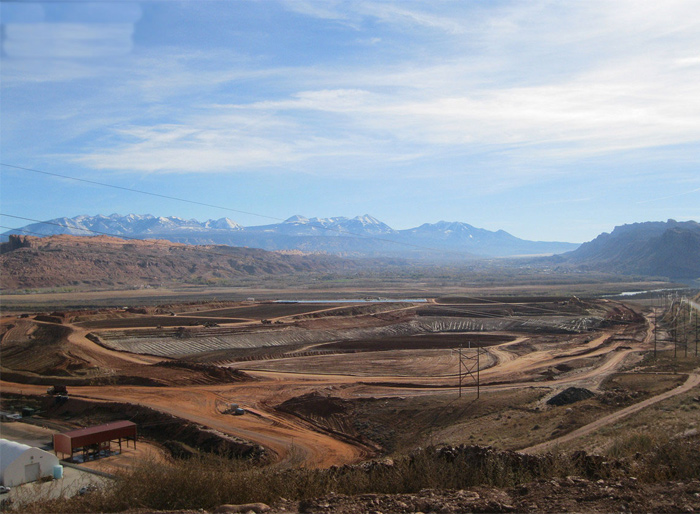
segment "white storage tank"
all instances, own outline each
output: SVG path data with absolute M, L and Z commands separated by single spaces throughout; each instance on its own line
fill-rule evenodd
M 44 477 L 54 477 L 54 468 L 59 465 L 59 459 L 54 455 L 41 449 L 18 443 L 4 439 L 0 439 L 0 482 L 7 487 L 11 487 L 38 480 Z

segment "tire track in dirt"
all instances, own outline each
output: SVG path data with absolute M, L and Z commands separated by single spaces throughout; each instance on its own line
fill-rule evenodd
M 700 384 L 700 374 L 690 374 L 685 383 L 673 389 L 615 412 L 577 429 L 569 433 L 551 440 L 519 451 L 530 454 L 546 451 L 575 439 L 589 434 L 603 427 L 614 423 L 649 406 L 688 391 Z
M 289 417 L 257 407 L 249 408 L 249 415 L 235 417 L 220 413 L 216 403 L 221 400 L 222 392 L 228 397 L 236 397 L 235 391 L 238 386 L 220 386 L 168 387 L 117 386 L 108 388 L 91 386 L 71 387 L 70 394 L 85 400 L 123 402 L 151 408 L 204 426 L 232 436 L 264 446 L 276 454 L 278 466 L 300 466 L 321 468 L 358 462 L 370 456 L 369 450 L 359 445 L 350 444 L 309 428 Z M 45 386 L 9 383 L 1 381 L 0 388 L 5 392 L 39 395 L 45 394 Z
M 137 386 L 101 387 L 72 387 L 70 393 L 98 401 L 121 401 L 149 407 L 267 447 L 277 455 L 281 465 L 303 465 L 311 467 L 324 467 L 360 461 L 370 454 L 366 448 L 342 441 L 313 429 L 292 417 L 288 417 L 263 404 L 268 401 L 275 405 L 288 397 L 341 384 L 350 386 L 346 394 L 379 397 L 384 396 L 434 394 L 439 391 L 454 393 L 456 386 L 445 385 L 443 389 L 414 387 L 414 378 L 375 376 L 359 378 L 346 375 L 258 372 L 259 382 L 213 386 L 161 387 L 157 388 Z M 481 386 L 482 390 L 493 391 L 527 387 L 556 387 L 585 380 L 598 381 L 615 370 L 634 349 L 613 351 L 621 343 L 605 345 L 607 338 L 619 331 L 605 331 L 597 338 L 574 349 L 538 351 L 519 357 L 501 348 L 501 364 L 483 372 L 495 380 L 516 379 L 524 371 L 531 372 L 567 357 L 577 358 L 583 355 L 608 355 L 601 364 L 587 371 L 547 382 L 529 380 Z M 220 413 L 216 402 L 238 400 L 252 415 L 234 417 Z M 2 391 L 19 390 L 41 394 L 43 388 L 2 382 Z M 84 339 L 84 333 L 76 333 L 73 343 L 103 350 L 112 358 L 112 352 Z M 406 387 L 385 387 L 380 384 L 372 385 L 372 380 L 385 381 L 389 378 L 406 383 Z M 658 396 L 631 407 L 642 409 Z M 434 385 L 436 377 L 420 377 Z M 619 412 L 623 418 L 629 408 Z M 113 352 L 123 358 L 123 352 Z

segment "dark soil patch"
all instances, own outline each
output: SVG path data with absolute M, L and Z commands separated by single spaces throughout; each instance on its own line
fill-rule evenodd
M 314 392 L 287 400 L 278 406 L 277 409 L 285 412 L 309 416 L 309 415 L 328 417 L 334 414 L 342 413 L 346 413 L 351 410 L 353 404 L 351 401 L 331 396 L 324 396 L 317 392 Z
M 471 346 L 478 347 L 491 346 L 514 340 L 514 337 L 488 334 L 470 334 L 468 335 L 447 333 L 449 334 L 424 334 L 412 336 L 399 336 L 330 343 L 319 345 L 315 349 L 342 351 L 376 351 L 433 349 L 456 348 L 470 342 Z
M 235 317 L 253 319 L 264 319 L 301 314 L 336 307 L 342 307 L 342 304 L 328 303 L 271 303 L 269 304 L 260 304 L 256 305 L 206 311 L 199 312 L 199 316 L 224 317 Z
M 138 317 L 116 318 L 82 322 L 75 324 L 83 327 L 93 329 L 128 328 L 150 327 L 197 326 L 204 326 L 206 323 L 217 322 L 229 323 L 247 321 L 244 319 L 221 317 L 214 319 L 196 317 L 174 316 L 150 316 L 146 317 Z
M 546 403 L 549 405 L 560 406 L 567 405 L 588 399 L 596 395 L 587 389 L 574 387 L 569 387 L 560 393 L 549 399 Z
M 420 316 L 434 316 L 478 318 L 500 316 L 544 316 L 567 315 L 574 313 L 579 314 L 583 312 L 581 309 L 561 309 L 557 305 L 539 306 L 533 306 L 514 304 L 480 304 L 476 305 L 462 304 L 451 304 L 450 306 L 434 305 L 430 305 L 417 309 L 416 313 Z
M 409 307 L 411 304 L 403 303 L 371 303 L 369 304 L 361 304 L 318 312 L 313 312 L 309 314 L 297 315 L 293 319 L 312 319 L 325 317 L 356 316 L 376 314 L 380 314 L 384 312 L 402 308 Z
M 187 370 L 196 372 L 199 376 L 199 383 L 229 383 L 255 380 L 251 376 L 241 371 L 234 369 L 205 364 L 190 362 L 179 360 L 173 361 L 163 361 L 159 362 L 154 365 L 159 367 L 178 370 Z
M 612 512 L 698 512 L 700 508 L 700 481 L 674 482 L 654 484 L 641 484 L 633 479 L 595 481 L 574 476 L 560 479 L 535 481 L 510 489 L 480 486 L 457 490 L 435 489 L 425 489 L 412 494 L 363 494 L 354 496 L 332 495 L 303 501 L 298 503 L 286 501 L 274 506 L 271 513 L 292 512 L 322 512 L 332 514 L 353 514 L 364 512 L 412 513 L 417 512 L 453 513 L 466 512 L 501 513 L 511 512 L 524 513 L 550 513 L 573 512 L 597 514 Z

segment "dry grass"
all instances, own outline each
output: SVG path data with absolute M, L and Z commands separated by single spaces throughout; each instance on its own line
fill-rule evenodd
M 29 503 L 18 506 L 23 513 L 53 512 L 115 512 L 139 508 L 159 510 L 194 509 L 211 509 L 225 503 L 274 502 L 282 498 L 300 500 L 322 496 L 332 493 L 352 495 L 367 493 L 414 493 L 426 488 L 459 489 L 481 485 L 504 488 L 537 480 L 560 478 L 573 475 L 595 480 L 602 478 L 618 478 L 632 474 L 646 481 L 695 479 L 700 471 L 700 437 L 663 440 L 641 434 L 619 440 L 611 451 L 624 459 L 616 460 L 590 456 L 581 453 L 532 456 L 475 446 L 458 447 L 426 448 L 388 462 L 374 462 L 325 470 L 294 469 L 280 470 L 254 468 L 243 463 L 216 456 L 208 456 L 185 461 L 177 461 L 170 465 L 146 461 L 131 470 L 120 473 L 112 486 L 80 497 Z M 636 455 L 640 450 L 646 451 L 642 456 Z
M 570 474 L 576 467 L 567 457 L 537 458 L 510 453 L 501 453 L 480 447 L 470 447 L 461 451 L 445 451 L 429 448 L 404 457 L 391 464 L 373 463 L 366 465 L 318 470 L 297 469 L 282 471 L 267 469 L 254 469 L 238 462 L 214 456 L 174 462 L 171 466 L 147 460 L 129 471 L 121 472 L 112 486 L 80 497 L 42 501 L 18 506 L 22 512 L 113 512 L 142 508 L 160 510 L 193 509 L 210 509 L 225 503 L 273 502 L 281 497 L 298 500 L 321 496 L 332 492 L 343 494 L 416 492 L 426 488 L 461 488 L 481 484 L 504 487 L 549 476 Z

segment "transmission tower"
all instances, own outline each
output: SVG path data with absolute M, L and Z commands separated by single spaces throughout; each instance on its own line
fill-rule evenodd
M 687 314 L 687 319 L 684 323 L 684 355 L 687 359 L 688 354 L 688 350 L 689 336 L 688 331 L 690 323 L 691 313 L 690 306 L 690 302 L 688 298 L 686 298 Z
M 653 308 L 654 320 L 653 332 L 654 336 L 654 358 L 656 358 L 657 354 L 657 327 L 658 329 L 657 312 L 655 305 Z
M 695 309 L 695 357 L 699 356 L 698 355 L 698 313 L 699 315 L 698 309 Z
M 469 342 L 468 349 L 465 349 L 461 346 L 456 349 L 459 357 L 459 396 L 461 399 L 464 381 L 469 381 L 476 384 L 477 396 L 477 400 L 480 396 L 480 355 L 482 352 L 480 347 L 471 348 L 471 342 Z M 474 354 L 473 350 L 476 350 Z

